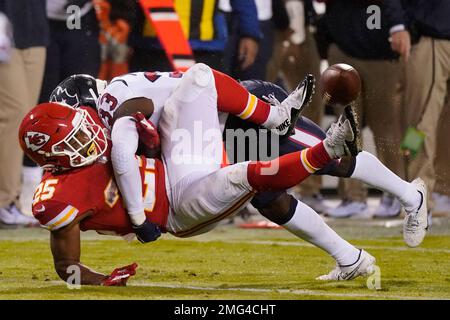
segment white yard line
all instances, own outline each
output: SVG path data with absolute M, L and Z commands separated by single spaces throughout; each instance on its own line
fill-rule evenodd
M 243 241 L 235 240 L 225 240 L 221 239 L 215 240 L 205 240 L 189 239 L 189 241 L 200 242 L 218 242 L 234 244 L 242 244 L 247 245 L 252 244 L 261 245 L 286 246 L 309 247 L 315 247 L 309 243 L 301 242 L 279 241 L 255 240 L 247 240 Z M 396 246 L 370 245 L 368 246 L 364 245 L 360 245 L 365 249 L 387 250 L 396 251 L 425 252 L 446 253 L 450 253 L 450 249 L 438 248 L 414 248 L 404 247 Z
M 336 297 L 359 298 L 366 297 L 384 299 L 395 299 L 412 300 L 419 299 L 428 300 L 426 299 L 435 300 L 449 300 L 449 298 L 443 297 L 436 297 L 428 296 L 430 297 L 410 296 L 387 295 L 380 293 L 375 294 L 373 293 L 364 294 L 350 293 L 338 293 L 308 290 L 273 289 L 253 288 L 249 287 L 245 288 L 230 287 L 226 288 L 197 286 L 189 285 L 174 284 L 160 283 L 144 282 L 134 282 L 129 286 L 136 286 L 158 288 L 181 289 L 199 291 L 223 291 L 242 292 L 265 293 L 271 293 L 290 294 L 304 296 L 302 295 L 315 296 L 329 296 Z M 376 292 L 375 290 L 370 292 Z
M 229 287 L 225 288 L 219 287 L 210 287 L 198 285 L 189 285 L 139 281 L 133 281 L 126 285 L 129 287 L 145 287 L 154 288 L 175 289 L 199 291 L 228 292 L 239 292 L 262 293 L 269 293 L 288 294 L 302 296 L 336 297 L 337 298 L 370 298 L 387 299 L 410 300 L 450 300 L 448 297 L 436 296 L 411 296 L 391 295 L 380 292 L 370 290 L 370 293 L 365 294 L 363 293 L 340 293 L 319 291 L 303 289 L 270 289 L 246 287 L 245 288 L 239 287 Z M 65 286 L 64 282 L 60 281 L 51 281 L 46 285 L 39 286 L 43 288 L 51 286 Z M 76 289 L 74 292 L 78 292 Z

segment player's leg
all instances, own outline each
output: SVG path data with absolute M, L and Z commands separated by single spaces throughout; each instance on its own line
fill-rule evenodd
M 340 160 L 331 162 L 325 167 L 314 174 L 324 174 L 339 177 L 351 177 L 371 185 L 379 189 L 392 194 L 397 197 L 408 212 L 414 211 L 418 209 L 421 203 L 421 197 L 417 190 L 421 188 L 417 183 L 410 183 L 403 180 L 396 175 L 385 166 L 374 156 L 367 152 L 363 151 L 355 157 L 347 157 Z M 317 144 L 326 137 L 325 132 L 318 126 L 307 118 L 302 117 L 297 121 L 294 133 L 281 141 L 280 150 L 280 154 L 284 154 L 302 150 L 306 148 Z M 269 83 L 260 81 L 246 81 L 242 83 L 249 91 L 260 97 L 264 96 L 271 92 L 280 100 L 287 96 L 287 93 L 279 87 Z M 354 113 L 349 113 L 348 117 L 355 117 Z M 352 122 L 356 122 L 354 118 Z
M 316 174 L 336 176 L 336 177 L 353 178 L 373 186 L 378 189 L 396 196 L 400 201 L 408 213 L 418 209 L 421 204 L 421 196 L 419 192 L 422 187 L 416 182 L 411 183 L 404 180 L 399 177 L 385 166 L 378 158 L 366 151 L 362 151 L 355 157 L 345 157 L 337 161 L 331 162 L 324 168 L 316 172 Z M 325 133 L 313 123 L 304 117 L 299 120 L 294 136 L 293 135 L 279 147 L 281 152 L 290 152 L 305 148 L 305 145 L 318 143 L 319 139 L 324 139 Z
M 207 232 L 214 228 L 221 220 L 231 216 L 238 212 L 247 205 L 255 193 L 252 187 L 247 180 L 247 169 L 248 163 L 240 163 L 232 166 L 225 167 L 208 175 L 194 173 L 184 178 L 176 185 L 171 190 L 171 205 L 173 209 L 169 215 L 166 228 L 169 232 L 178 237 L 189 237 Z
M 184 178 L 192 174 L 198 177 L 202 174 L 207 175 L 219 169 L 221 164 L 223 147 L 217 108 L 217 96 L 214 79 L 211 69 L 203 64 L 196 64 L 185 73 L 178 86 L 166 102 L 159 123 L 162 156 L 167 169 L 169 184 L 172 188 Z
M 284 192 L 273 197 L 273 193 L 263 193 L 256 195 L 252 202 L 263 216 L 280 225 L 287 230 L 298 237 L 322 249 L 332 256 L 336 261 L 339 267 L 332 271 L 329 275 L 321 277 L 322 280 L 350 280 L 358 276 L 372 273 L 375 262 L 375 258 L 363 250 L 355 247 L 342 238 L 324 222 L 322 218 L 310 207 Z M 344 275 L 351 274 L 350 277 Z
M 222 112 L 233 114 L 243 119 L 273 130 L 279 134 L 283 135 L 290 131 L 296 122 L 303 108 L 309 104 L 314 90 L 314 77 L 308 74 L 293 92 L 280 102 L 275 99 L 271 99 L 267 102 L 256 96 L 248 92 L 246 88 L 229 76 L 215 70 L 213 71 L 218 97 L 218 109 Z
M 223 168 L 207 175 L 201 170 L 192 172 L 178 181 L 176 185 L 171 186 L 172 207 L 174 211 L 169 217 L 167 229 L 178 236 L 187 236 L 205 232 L 213 228 L 215 223 L 243 207 L 250 199 L 255 191 L 261 192 L 263 191 L 284 190 L 301 182 L 313 172 L 320 169 L 330 162 L 332 158 L 338 158 L 346 153 L 345 147 L 346 141 L 353 140 L 354 135 L 348 121 L 333 125 L 326 139 L 314 147 L 282 156 L 271 161 L 264 162 L 258 161 L 240 163 Z M 169 181 L 171 172 L 168 167 Z

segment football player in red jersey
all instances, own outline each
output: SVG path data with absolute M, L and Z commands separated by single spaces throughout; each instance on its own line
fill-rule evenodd
M 210 231 L 222 219 L 240 210 L 259 191 L 285 189 L 299 183 L 313 172 L 328 164 L 331 160 L 347 153 L 346 142 L 354 140 L 353 132 L 347 120 L 334 125 L 326 139 L 315 147 L 285 155 L 275 160 L 266 162 L 247 162 L 220 168 L 221 156 L 217 152 L 207 153 L 205 149 L 193 150 L 191 156 L 201 159 L 199 163 L 191 161 L 183 162 L 185 154 L 177 154 L 172 151 L 179 145 L 170 140 L 177 129 L 187 128 L 199 121 L 207 127 L 220 133 L 215 92 L 210 88 L 213 83 L 211 73 L 200 69 L 200 73 L 188 72 L 166 107 L 161 120 L 162 153 L 165 163 L 158 159 L 136 158 L 140 168 L 140 178 L 144 192 L 141 196 L 145 205 L 146 217 L 153 231 L 153 241 L 166 231 L 182 238 Z M 51 248 L 57 273 L 65 281 L 70 275 L 67 271 L 69 266 L 77 265 L 81 272 L 80 284 L 124 285 L 129 277 L 135 273 L 136 264 L 114 270 L 111 275 L 100 274 L 80 264 L 80 231 L 95 230 L 101 233 L 114 233 L 124 235 L 135 232 L 123 206 L 114 179 L 109 157 L 108 131 L 104 128 L 93 110 L 88 108 L 75 109 L 59 104 L 50 103 L 39 105 L 29 112 L 22 122 L 19 132 L 19 140 L 24 151 L 47 171 L 35 194 L 33 205 L 33 213 L 40 223 L 51 231 Z M 372 256 L 361 269 L 358 275 L 372 271 L 374 260 Z M 222 139 L 220 134 L 212 138 L 212 145 L 221 145 Z M 173 121 L 167 121 L 174 115 L 181 117 Z M 140 120 L 136 124 L 146 131 Z

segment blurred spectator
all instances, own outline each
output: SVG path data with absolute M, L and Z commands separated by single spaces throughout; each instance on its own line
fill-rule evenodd
M 261 39 L 255 39 L 251 37 L 246 37 L 242 38 L 237 19 L 240 15 L 233 15 L 231 6 L 229 0 L 220 0 L 219 5 L 220 9 L 226 13 L 230 35 L 225 53 L 227 72 L 233 77 L 237 79 L 244 80 L 255 79 L 266 80 L 267 65 L 271 57 L 274 43 L 274 27 L 272 19 L 272 2 L 284 2 L 281 0 L 255 0 L 259 25 L 261 32 Z
M 289 23 L 285 25 L 278 23 L 278 28 L 275 39 L 274 53 L 269 65 L 268 80 L 272 82 L 276 82 L 278 77 L 282 78 L 289 91 L 293 90 L 304 77 L 308 73 L 313 74 L 318 81 L 320 74 L 320 65 L 321 59 L 314 38 L 318 14 L 323 14 L 324 8 L 314 1 L 310 0 L 289 0 L 285 2 L 285 6 L 275 5 L 274 10 L 275 18 L 282 21 L 282 16 L 285 15 L 288 19 Z M 323 179 L 319 176 L 312 176 L 296 187 L 296 193 L 301 197 L 303 201 L 317 211 L 321 213 L 327 210 L 320 192 Z M 311 104 L 302 114 L 316 123 L 320 125 L 324 110 L 320 95 L 317 94 L 313 96 Z M 283 5 L 283 0 L 279 2 Z
M 117 76 L 128 73 L 129 70 L 128 61 L 130 50 L 127 43 L 130 30 L 130 22 L 133 21 L 135 0 L 93 0 L 94 6 L 98 20 L 100 24 L 101 61 L 101 65 L 98 77 L 105 80 L 110 80 Z
M 435 170 L 438 174 L 436 176 L 437 178 L 433 196 L 435 203 L 434 212 L 444 212 L 450 215 L 450 148 L 446 147 L 439 147 L 437 151 L 435 162 Z M 448 146 L 448 140 L 450 136 L 450 101 L 448 101 L 444 109 L 439 122 L 437 141 L 437 146 Z M 450 100 L 449 95 L 446 100 Z
M 391 43 L 393 50 L 397 51 L 406 61 L 405 75 L 404 116 L 406 123 L 410 128 L 410 133 L 424 134 L 424 142 L 416 157 L 409 157 L 408 172 L 408 178 L 421 177 L 428 186 L 429 201 L 436 185 L 436 177 L 435 158 L 438 152 L 438 133 L 438 124 L 440 119 L 449 122 L 450 118 L 442 119 L 446 96 L 448 96 L 448 83 L 450 79 L 450 0 L 421 0 L 409 1 L 391 0 L 387 2 L 391 14 L 397 18 L 396 26 L 391 31 Z M 417 43 L 411 46 L 412 39 L 418 39 Z M 450 164 L 448 157 L 446 161 L 448 168 Z
M 96 76 L 99 69 L 100 50 L 98 40 L 98 25 L 91 0 L 46 0 L 46 14 L 48 21 L 50 32 L 50 42 L 47 48 L 46 54 L 44 78 L 40 91 L 39 102 L 44 102 L 48 101 L 49 96 L 58 83 L 70 75 L 77 73 L 87 73 Z M 34 192 L 41 179 L 41 169 L 29 158 L 25 157 L 23 162 L 24 166 L 23 185 L 20 197 L 20 202 L 27 212 L 31 212 L 31 203 Z
M 362 78 L 362 91 L 359 100 L 355 104 L 361 127 L 368 126 L 373 133 L 378 157 L 385 165 L 398 175 L 403 178 L 405 173 L 404 163 L 400 149 L 400 144 L 403 132 L 400 106 L 395 103 L 400 79 L 401 71 L 397 53 L 391 49 L 391 45 L 389 41 L 389 31 L 398 24 L 395 16 L 383 6 L 389 1 L 375 0 L 354 1 L 350 0 L 327 0 L 326 5 L 326 10 L 323 27 L 327 29 L 320 31 L 327 34 L 331 42 L 328 52 L 328 58 L 329 64 L 346 63 L 356 68 Z M 369 215 L 367 204 L 367 189 L 354 180 L 340 179 L 340 192 L 343 200 L 338 207 L 329 210 L 328 215 L 335 217 L 344 217 L 356 215 Z M 401 206 L 398 200 L 389 195 L 384 194 L 379 205 L 375 210 L 374 215 L 380 217 L 389 217 L 399 215 Z
M 46 47 L 49 41 L 48 24 L 46 17 L 46 7 L 45 0 L 0 0 L 0 12 L 4 13 L 0 19 L 0 73 L 0 161 L 1 165 L 0 178 L 0 222 L 9 225 L 26 225 L 35 224 L 36 220 L 23 214 L 17 206 L 20 206 L 17 200 L 21 190 L 21 175 L 23 154 L 18 143 L 17 132 L 20 122 L 25 115 L 37 102 L 41 87 L 44 70 Z M 24 177 L 29 177 L 26 172 Z M 24 184 L 29 182 L 24 180 Z
M 49 19 L 50 31 L 50 44 L 47 51 L 47 56 L 43 86 L 41 91 L 40 100 L 42 102 L 48 101 L 49 96 L 53 90 L 62 80 L 71 75 L 79 73 L 84 73 L 97 76 L 100 66 L 99 26 L 93 6 L 92 0 L 47 0 L 47 15 Z M 78 24 L 75 22 L 78 17 L 74 12 L 79 8 L 80 19 Z
M 175 0 L 174 5 L 184 32 L 189 40 L 196 62 L 202 62 L 218 70 L 224 71 L 224 54 L 227 38 L 227 28 L 225 18 L 218 8 L 218 2 L 214 0 L 195 0 L 189 1 Z M 130 36 L 130 46 L 135 50 L 130 62 L 131 71 L 153 70 L 164 71 L 170 71 L 172 68 L 156 36 L 155 30 L 145 18 L 141 8 L 137 5 L 136 23 Z M 238 28 L 240 32 L 242 45 L 242 54 L 245 64 L 249 64 L 254 58 L 252 51 L 252 40 L 248 41 L 245 39 L 260 39 L 260 33 L 254 0 L 230 0 L 234 13 L 237 17 Z

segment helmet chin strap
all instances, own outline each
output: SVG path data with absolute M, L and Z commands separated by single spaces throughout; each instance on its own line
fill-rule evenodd
M 99 93 L 99 96 L 97 96 L 92 88 L 89 88 L 89 92 L 94 99 L 96 101 L 99 97 L 100 95 Z

